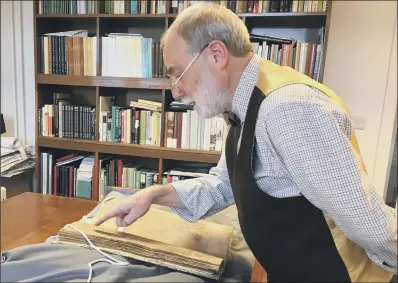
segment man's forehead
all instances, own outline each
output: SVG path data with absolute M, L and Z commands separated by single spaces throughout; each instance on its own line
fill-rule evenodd
M 178 34 L 175 30 L 171 30 L 168 34 L 165 41 L 165 49 L 173 49 L 176 47 L 181 46 L 185 49 L 186 43 Z
M 164 58 L 164 62 L 168 68 L 172 66 L 176 67 L 177 66 L 183 64 L 183 62 L 187 59 L 189 59 L 189 55 L 186 51 L 187 44 L 186 43 L 178 34 L 174 32 L 170 32 L 165 41 L 163 53 Z

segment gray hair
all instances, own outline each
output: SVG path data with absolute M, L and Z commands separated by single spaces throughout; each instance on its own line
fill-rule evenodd
M 169 32 L 175 29 L 180 37 L 184 39 L 188 46 L 188 52 L 194 54 L 199 52 L 207 44 L 214 40 L 219 40 L 224 43 L 231 54 L 236 57 L 241 57 L 247 55 L 252 49 L 249 34 L 247 28 L 241 19 L 237 15 L 227 8 L 217 4 L 201 2 L 189 7 L 179 14 L 172 24 L 162 37 L 161 42 L 161 49 L 163 49 L 165 40 Z

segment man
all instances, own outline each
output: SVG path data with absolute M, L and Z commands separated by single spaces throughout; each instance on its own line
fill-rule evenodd
M 253 54 L 248 32 L 243 22 L 231 11 L 215 4 L 201 3 L 192 6 L 180 14 L 164 35 L 161 43 L 167 72 L 173 84 L 173 97 L 182 99 L 186 103 L 193 103 L 197 112 L 203 117 L 207 118 L 226 113 L 230 124 L 226 147 L 217 166 L 205 177 L 181 181 L 166 185 L 156 185 L 136 193 L 118 208 L 110 212 L 95 224 L 99 225 L 109 218 L 116 217 L 117 226 L 129 225 L 147 212 L 151 204 L 167 205 L 183 218 L 193 222 L 216 213 L 236 202 L 243 235 L 256 258 L 268 273 L 268 282 L 279 281 L 354 281 L 389 282 L 397 268 L 397 226 L 395 217 L 369 183 L 346 108 L 339 98 L 328 88 L 289 68 L 278 66 Z

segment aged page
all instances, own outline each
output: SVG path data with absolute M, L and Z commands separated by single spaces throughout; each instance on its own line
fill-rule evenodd
M 193 223 L 188 222 L 182 219 L 178 216 L 170 212 L 160 210 L 152 207 L 143 217 L 139 218 L 136 222 L 129 226 L 124 228 L 124 232 L 172 245 L 182 247 L 218 257 L 223 259 L 226 258 L 233 231 L 232 227 L 209 222 L 204 220 Z M 95 217 L 99 218 L 108 211 L 113 208 L 118 206 L 121 200 L 115 199 L 106 203 L 96 212 Z M 115 231 L 117 228 L 114 218 L 107 221 L 101 225 Z
M 202 221 L 195 223 L 190 223 L 182 219 L 173 213 L 153 208 L 145 215 L 128 227 L 124 228 L 123 232 L 118 231 L 114 218 L 107 221 L 97 227 L 91 223 L 111 209 L 119 205 L 121 200 L 115 199 L 104 203 L 96 212 L 92 220 L 84 219 L 71 224 L 85 233 L 95 245 L 104 250 L 137 259 L 213 278 L 217 278 L 222 271 L 233 234 L 233 227 Z M 83 245 L 87 242 L 81 235 L 70 227 L 64 227 L 59 234 L 60 241 Z

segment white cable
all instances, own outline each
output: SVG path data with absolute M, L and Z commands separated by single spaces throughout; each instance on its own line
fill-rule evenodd
M 105 258 L 95 260 L 89 263 L 89 276 L 87 282 L 91 282 L 93 269 L 92 271 L 92 265 L 99 262 L 107 262 L 113 265 L 126 266 L 130 264 L 128 262 L 120 261 L 105 253 L 98 249 L 90 240 L 85 234 L 85 233 L 81 231 L 77 228 L 70 224 L 65 225 L 69 227 L 70 227 L 80 233 L 86 240 L 92 248 L 108 259 L 103 259 Z

